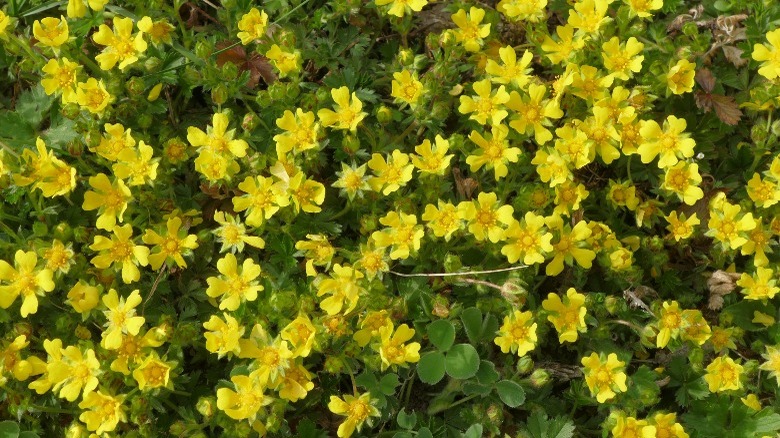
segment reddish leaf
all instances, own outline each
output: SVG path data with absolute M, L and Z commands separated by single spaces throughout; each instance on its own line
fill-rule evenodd
M 714 88 L 715 84 L 715 78 L 710 70 L 706 68 L 702 68 L 697 70 L 695 76 L 695 80 L 706 93 L 711 93 Z
M 737 125 L 742 115 L 742 113 L 734 99 L 733 96 L 711 95 L 712 105 L 718 118 L 723 122 L 729 125 Z
M 257 86 L 261 77 L 268 84 L 274 83 L 277 79 L 272 67 L 267 58 L 256 53 L 248 56 L 244 48 L 239 45 L 222 52 L 217 55 L 217 65 L 221 67 L 224 64 L 229 61 L 238 67 L 240 72 L 249 71 L 250 75 L 249 81 L 246 85 L 251 89 Z M 217 50 L 222 50 L 233 43 L 230 41 L 222 41 L 216 44 Z

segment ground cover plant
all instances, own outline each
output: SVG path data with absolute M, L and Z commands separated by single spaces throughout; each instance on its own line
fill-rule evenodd
M 520 437 L 766 437 L 780 432 L 780 328 L 777 309 L 780 220 L 780 123 L 773 114 L 780 101 L 780 5 L 768 0 L 722 0 L 698 3 L 679 0 L 507 0 L 483 2 L 412 0 L 37 1 L 9 0 L 0 6 L 0 421 L 0 437 L 81 436 Z

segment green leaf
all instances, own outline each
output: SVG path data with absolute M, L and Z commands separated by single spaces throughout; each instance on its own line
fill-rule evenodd
M 525 400 L 525 393 L 522 387 L 518 383 L 508 380 L 502 380 L 496 383 L 496 390 L 501 400 L 508 406 L 513 408 L 521 405 Z
M 472 307 L 464 310 L 461 315 L 461 319 L 465 330 L 470 342 L 476 344 L 480 341 L 482 334 L 482 313 L 477 307 Z
M 476 424 L 472 424 L 466 431 L 464 434 L 464 438 L 481 438 L 483 434 L 483 427 L 481 424 L 477 423 Z
M 417 438 L 433 438 L 433 434 L 432 433 L 428 427 L 423 427 L 418 430 L 417 434 Z
M 19 426 L 16 422 L 10 421 L 4 421 L 0 423 L 0 438 L 18 438 L 20 430 Z
M 392 438 L 413 438 L 413 436 L 411 433 L 407 432 L 398 432 L 392 436 L 394 437 Z
M 446 320 L 438 320 L 431 323 L 427 326 L 427 333 L 432 344 L 441 351 L 446 351 L 453 345 L 455 338 L 455 329 L 452 323 Z
M 296 436 L 303 438 L 327 438 L 329 434 L 325 431 L 317 428 L 314 422 L 308 418 L 304 418 L 303 420 L 299 422 L 296 431 Z
M 15 112 L 21 116 L 28 124 L 34 127 L 38 127 L 43 119 L 45 114 L 50 108 L 53 102 L 53 97 L 48 95 L 44 92 L 43 87 L 39 84 L 21 94 L 15 108 Z
M 456 379 L 467 379 L 475 376 L 479 368 L 480 364 L 479 356 L 475 348 L 469 344 L 457 344 L 448 351 L 445 362 L 445 366 L 447 374 Z
M 417 372 L 422 382 L 432 385 L 437 383 L 445 376 L 445 357 L 443 353 L 439 352 L 430 352 L 423 355 L 417 365 Z
M 399 379 L 397 374 L 391 374 L 383 375 L 380 380 L 378 386 L 380 391 L 384 394 L 389 396 L 395 394 L 395 389 L 400 383 Z
M 407 414 L 403 408 L 397 413 L 397 421 L 399 426 L 404 429 L 409 429 L 409 430 L 413 429 L 417 422 L 417 417 L 416 413 L 412 412 L 411 414 Z
M 73 121 L 63 117 L 59 119 L 56 125 L 54 125 L 45 131 L 42 136 L 49 147 L 60 149 L 80 135 L 75 130 L 75 124 Z
M 492 387 L 487 385 L 482 384 L 471 381 L 466 381 L 463 386 L 463 390 L 464 394 L 468 395 L 472 395 L 476 394 L 483 397 L 489 395 L 492 391 Z
M 558 416 L 549 421 L 546 412 L 536 410 L 529 418 L 527 424 L 527 430 L 532 438 L 571 438 L 575 430 L 573 422 L 569 418 Z
M 36 433 L 31 431 L 22 431 L 18 436 L 18 438 L 37 438 L 40 436 Z
M 477 378 L 480 383 L 489 385 L 494 383 L 498 380 L 499 376 L 498 372 L 495 370 L 495 366 L 492 362 L 485 360 L 481 360 L 479 368 L 476 375 Z

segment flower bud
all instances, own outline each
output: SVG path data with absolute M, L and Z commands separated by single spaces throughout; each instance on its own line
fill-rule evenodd
M 148 57 L 144 62 L 144 68 L 146 72 L 150 73 L 155 72 L 159 68 L 162 63 L 162 62 L 159 58 L 155 57 Z
M 343 151 L 350 155 L 354 155 L 360 148 L 360 142 L 357 136 L 349 134 L 344 136 L 342 143 L 342 147 Z
M 547 384 L 550 380 L 550 376 L 548 371 L 540 368 L 533 371 L 533 372 L 529 378 L 530 382 L 535 388 L 539 388 Z
M 198 401 L 196 405 L 197 410 L 204 418 L 209 419 L 214 415 L 216 402 L 212 397 L 201 397 Z
M 521 374 L 526 374 L 531 371 L 534 367 L 534 362 L 532 358 L 528 356 L 522 356 L 518 361 L 516 366 L 517 368 L 517 372 Z
M 340 374 L 344 369 L 344 364 L 342 359 L 338 357 L 334 356 L 327 356 L 324 363 L 323 367 L 326 372 L 333 374 Z
M 287 97 L 287 92 L 285 84 L 281 82 L 277 81 L 272 84 L 268 87 L 268 93 L 272 101 L 284 101 Z
M 132 77 L 127 81 L 125 83 L 125 88 L 127 92 L 130 96 L 137 96 L 143 94 L 145 90 L 145 85 L 143 80 L 139 77 Z
M 81 110 L 78 104 L 72 103 L 68 103 L 60 108 L 60 114 L 64 117 L 70 120 L 74 120 L 75 118 L 79 116 Z
M 256 128 L 259 123 L 259 118 L 256 114 L 252 113 L 246 113 L 243 118 L 241 125 L 243 130 L 250 132 Z
M 432 314 L 437 317 L 442 318 L 447 318 L 450 313 L 450 302 L 448 298 L 442 295 L 437 295 L 433 298 L 432 309 Z
M 376 111 L 376 115 L 377 119 L 381 124 L 386 124 L 393 120 L 392 119 L 393 114 L 391 109 L 383 105 L 378 107 Z
M 207 40 L 199 40 L 196 44 L 194 50 L 196 57 L 203 59 L 208 59 L 212 54 L 214 50 L 212 43 Z
M 698 27 L 696 23 L 692 21 L 691 21 L 684 23 L 682 27 L 682 33 L 687 36 L 691 37 L 695 37 L 699 34 Z

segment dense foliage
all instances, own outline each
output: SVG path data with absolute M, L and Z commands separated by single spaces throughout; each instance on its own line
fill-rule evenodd
M 780 122 L 772 118 L 780 99 L 780 5 L 770 0 L 721 0 L 699 4 L 677 0 L 507 0 L 484 2 L 413 0 L 271 0 L 261 4 L 247 0 L 68 0 L 10 0 L 0 7 L 0 419 L 0 436 L 217 436 L 558 437 L 765 437 L 780 432 L 780 328 L 777 304 L 780 221 Z

